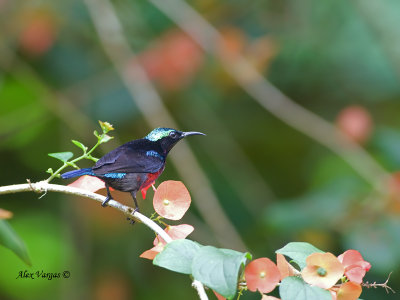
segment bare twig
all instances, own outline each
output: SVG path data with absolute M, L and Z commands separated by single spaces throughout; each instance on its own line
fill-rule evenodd
M 148 0 L 170 18 L 195 40 L 196 40 L 203 49 L 213 55 L 219 57 L 224 68 L 249 95 L 264 108 L 283 121 L 297 130 L 310 137 L 328 148 L 337 154 L 349 164 L 353 169 L 376 189 L 380 192 L 383 192 L 382 182 L 388 177 L 388 173 L 361 147 L 357 144 L 348 139 L 342 134 L 330 123 L 317 115 L 297 104 L 285 95 L 268 81 L 242 56 L 238 55 L 234 60 L 225 58 L 218 55 L 218 48 L 215 46 L 221 44 L 222 38 L 219 32 L 211 24 L 189 5 L 185 1 L 177 0 Z
M 149 80 L 145 72 L 136 59 L 123 33 L 122 25 L 121 25 L 113 7 L 109 0 L 86 0 L 85 2 L 93 21 L 103 47 L 138 107 L 142 112 L 145 119 L 151 127 L 168 126 L 177 128 L 177 125 L 165 106 L 161 98 Z M 171 158 L 177 170 L 187 183 L 194 196 L 194 202 L 202 217 L 212 230 L 221 245 L 240 250 L 245 250 L 246 248 L 240 236 L 225 214 L 218 201 L 217 197 L 212 189 L 209 181 L 201 169 L 193 153 L 185 142 L 182 142 L 171 154 Z
M 28 183 L 0 187 L 0 195 L 22 192 L 34 192 L 38 193 L 57 192 L 79 196 L 91 199 L 102 203 L 107 197 L 78 188 L 54 184 L 49 184 L 46 180 L 34 183 L 31 183 L 28 179 Z M 144 215 L 138 212 L 135 212 L 133 208 L 122 204 L 114 200 L 110 200 L 107 205 L 120 211 L 130 218 L 142 223 L 152 230 L 168 243 L 172 241 L 171 237 L 158 225 L 153 221 Z M 194 280 L 192 285 L 198 292 L 200 300 L 206 300 L 208 298 L 204 290 L 204 286 L 198 281 Z
M 205 291 L 204 287 L 201 282 L 197 280 L 193 280 L 192 285 L 196 290 L 198 293 L 200 299 L 208 299 L 208 297 Z
M 388 276 L 388 277 L 384 283 L 375 283 L 377 282 L 370 283 L 368 282 L 362 283 L 362 286 L 368 288 L 372 288 L 383 287 L 386 291 L 388 293 L 390 292 L 395 293 L 395 291 L 389 286 L 388 285 L 389 280 L 392 273 L 392 271 Z

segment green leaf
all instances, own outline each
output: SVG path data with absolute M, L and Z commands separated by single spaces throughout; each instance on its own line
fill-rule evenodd
M 306 258 L 310 255 L 317 252 L 323 253 L 325 252 L 321 250 L 308 243 L 302 242 L 291 242 L 282 248 L 277 250 L 276 253 L 279 253 L 289 257 L 290 258 L 302 269 L 306 266 Z
M 301 278 L 292 276 L 287 278 L 283 279 L 279 287 L 280 296 L 282 300 L 331 300 L 332 297 L 329 291 L 315 286 L 311 286 L 303 281 Z
M 64 162 L 68 161 L 69 159 L 73 157 L 73 153 L 71 152 L 60 152 L 56 153 L 49 153 L 48 156 L 55 158 Z
M 85 146 L 80 142 L 75 140 L 71 140 L 73 144 L 74 144 L 78 147 L 80 148 L 85 152 L 86 152 L 88 148 Z
M 153 264 L 173 271 L 185 274 L 192 274 L 192 262 L 194 257 L 198 251 L 200 249 L 201 245 L 193 241 L 185 239 L 181 239 L 170 242 L 166 245 L 162 252 L 157 255 L 153 261 Z
M 100 139 L 100 141 L 99 139 L 100 143 L 105 143 L 112 139 L 113 139 L 113 137 L 106 135 L 108 134 L 103 134 Z
M 31 266 L 31 261 L 28 254 L 27 249 L 24 243 L 13 229 L 9 224 L 8 222 L 4 220 L 0 220 L 0 244 L 9 249 L 12 251 L 28 265 Z
M 220 294 L 226 298 L 230 299 L 234 297 L 236 293 L 238 282 L 239 273 L 242 265 L 244 265 L 247 259 L 251 259 L 251 255 L 248 253 L 243 253 L 228 249 L 220 249 L 210 246 L 204 246 L 198 250 L 193 260 L 192 267 L 192 274 L 194 278 Z

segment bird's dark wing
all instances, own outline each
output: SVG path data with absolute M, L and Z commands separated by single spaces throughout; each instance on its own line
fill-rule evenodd
M 139 151 L 133 148 L 121 146 L 110 152 L 97 161 L 95 165 L 92 169 L 96 175 L 111 173 L 154 173 L 160 170 L 164 166 L 165 161 L 162 157 L 156 156 L 146 155 L 146 151 Z

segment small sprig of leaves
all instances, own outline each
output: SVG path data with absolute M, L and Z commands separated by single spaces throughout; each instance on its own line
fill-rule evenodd
M 84 144 L 76 140 L 72 140 L 72 143 L 83 151 L 82 155 L 74 159 L 72 159 L 74 155 L 72 152 L 67 152 L 49 153 L 48 155 L 59 160 L 63 162 L 63 165 L 55 171 L 50 167 L 47 171 L 51 176 L 45 181 L 49 182 L 55 178 L 60 177 L 60 173 L 67 167 L 70 166 L 79 169 L 75 162 L 77 162 L 84 159 L 88 159 L 97 162 L 98 158 L 92 156 L 92 152 L 101 144 L 105 143 L 111 140 L 113 137 L 108 135 L 107 133 L 115 129 L 113 127 L 110 123 L 106 122 L 99 121 L 100 126 L 103 132 L 100 135 L 96 129 L 94 133 L 97 139 L 97 143 L 89 150 Z

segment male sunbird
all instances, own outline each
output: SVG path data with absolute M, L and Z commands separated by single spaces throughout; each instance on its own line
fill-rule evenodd
M 107 198 L 103 201 L 102 206 L 107 206 L 107 202 L 112 199 L 109 187 L 124 192 L 130 192 L 136 206 L 135 211 L 139 210 L 136 198 L 136 194 L 139 190 L 146 189 L 151 186 L 164 170 L 167 155 L 177 142 L 186 137 L 192 135 L 206 135 L 200 132 L 184 132 L 169 128 L 156 128 L 149 133 L 146 137 L 128 142 L 118 147 L 100 158 L 92 168 L 85 168 L 64 173 L 60 176 L 64 179 L 66 179 L 84 175 L 88 175 L 97 177 L 104 181 L 107 192 Z

